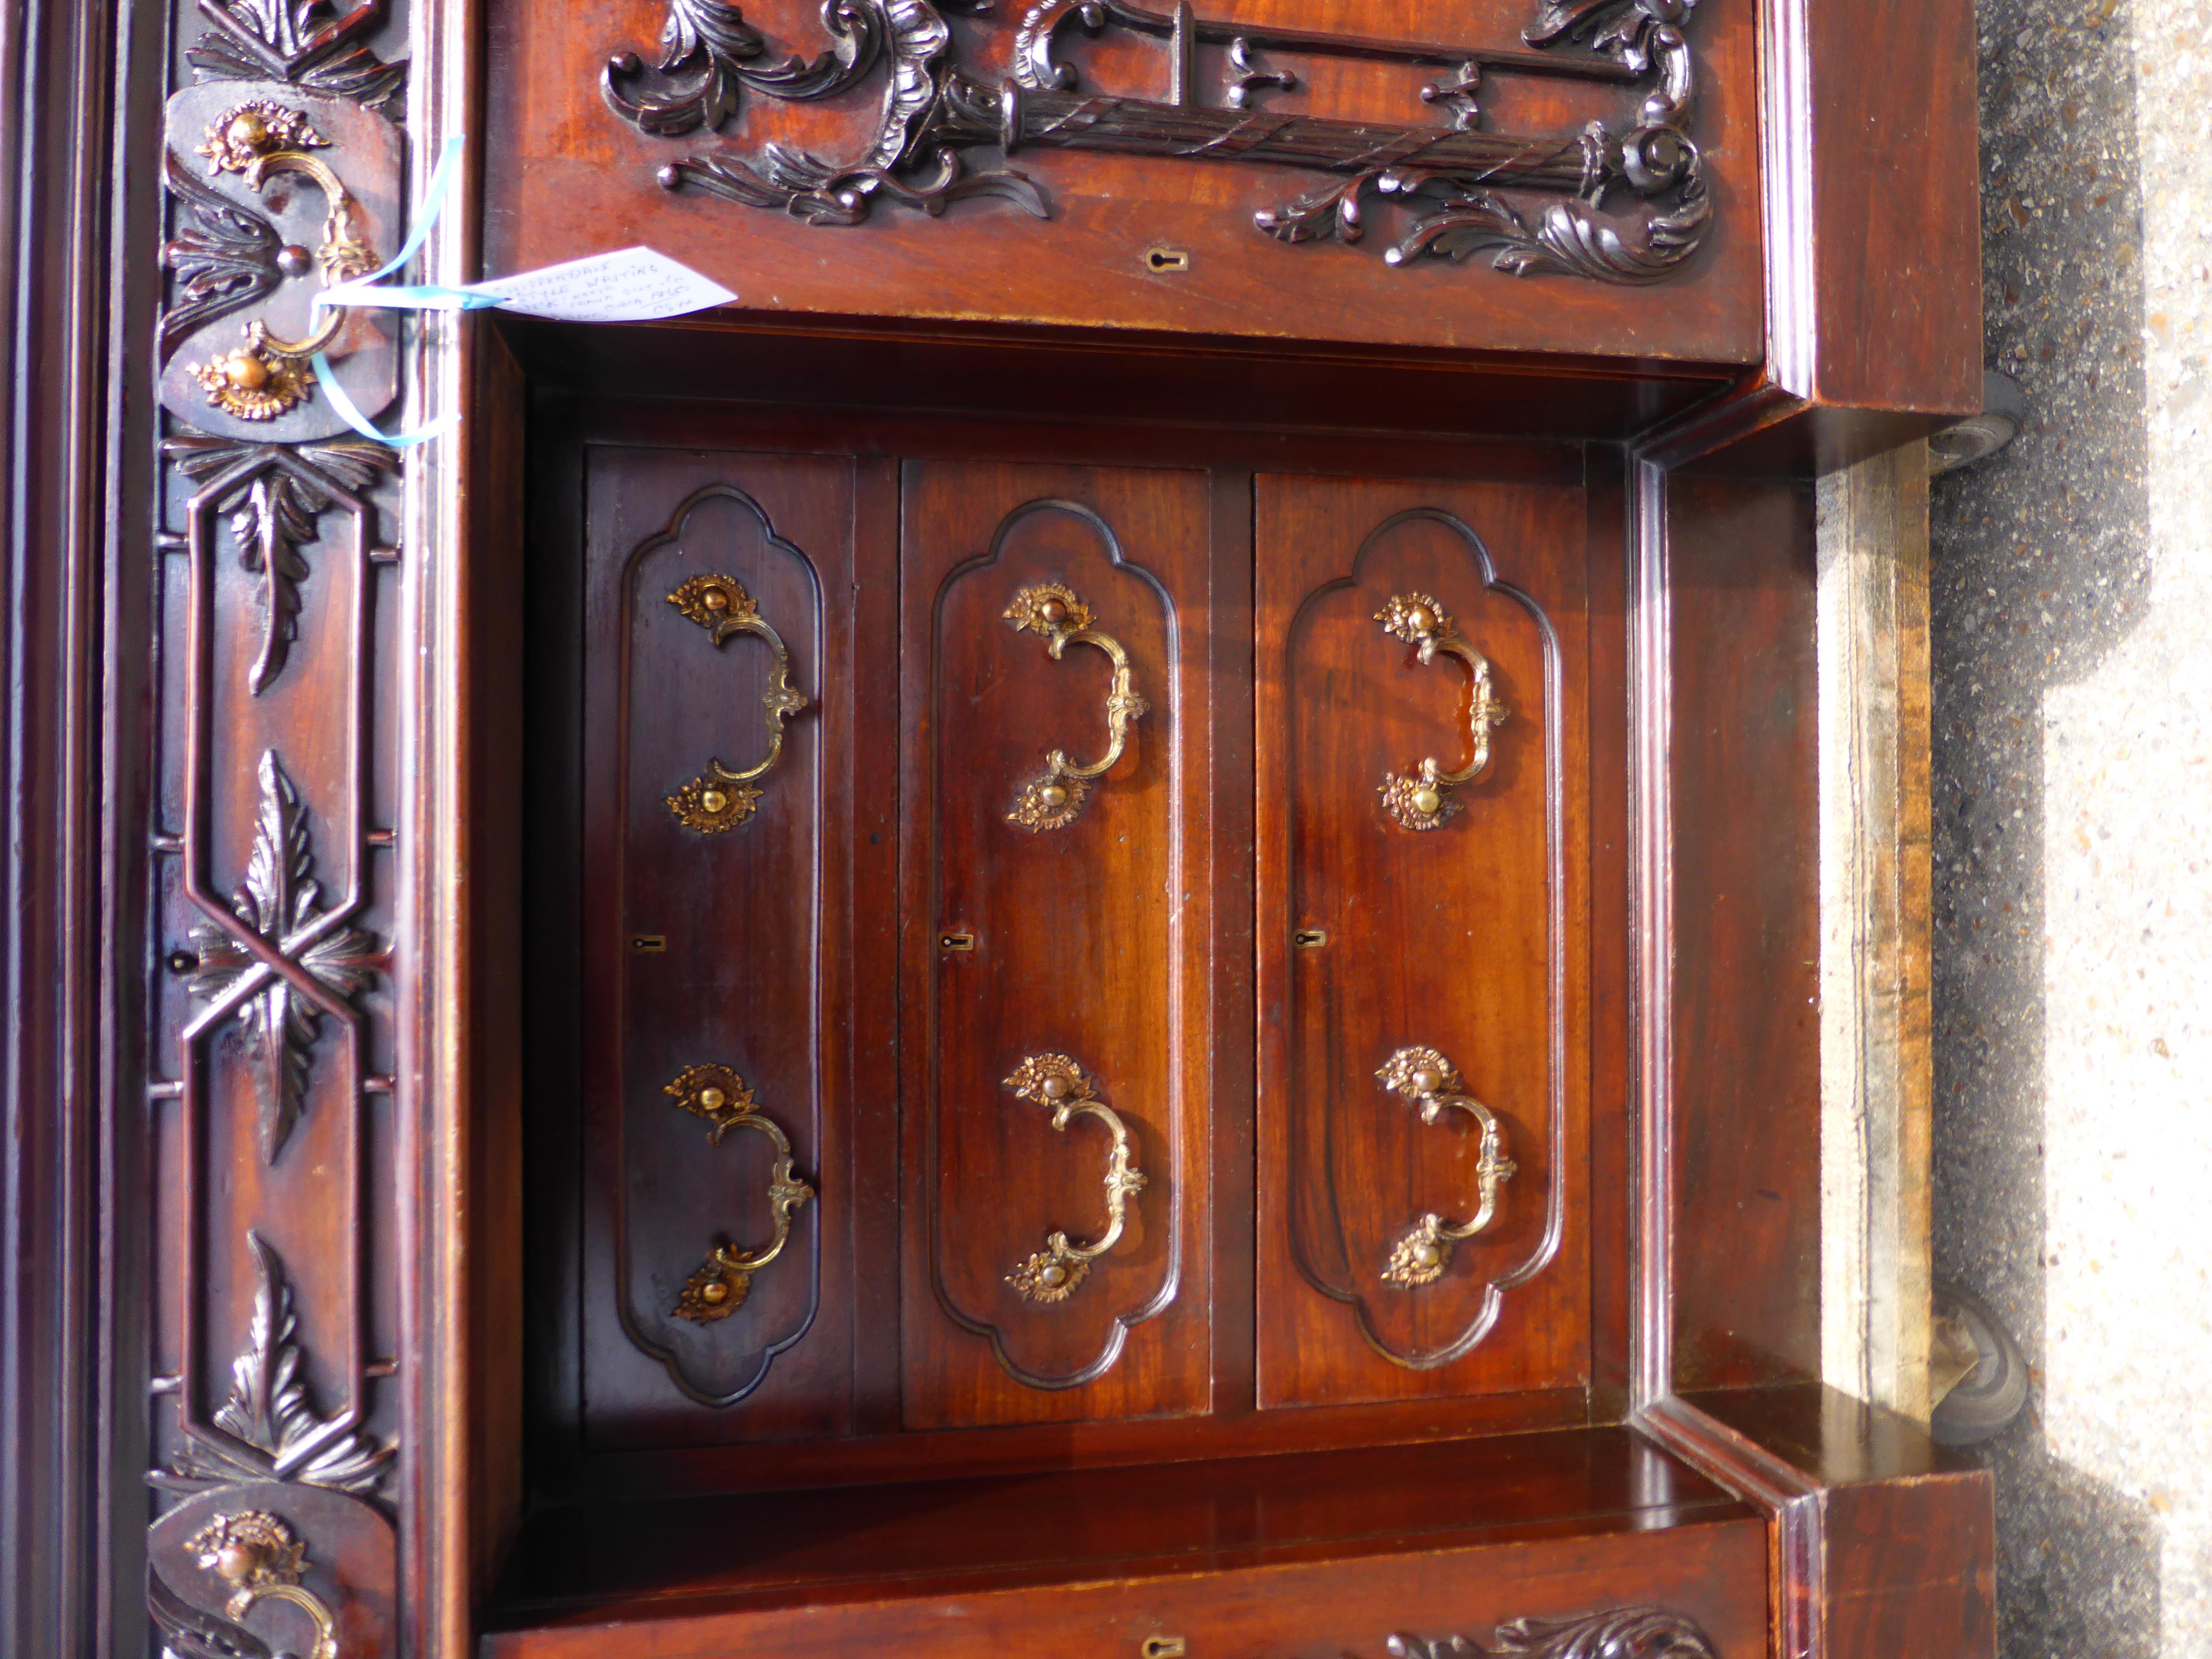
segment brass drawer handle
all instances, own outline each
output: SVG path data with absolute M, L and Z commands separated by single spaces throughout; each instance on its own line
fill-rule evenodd
M 767 642 L 776 656 L 775 682 L 762 697 L 770 745 L 765 758 L 749 769 L 736 771 L 711 758 L 708 771 L 665 799 L 673 815 L 685 827 L 702 834 L 720 833 L 750 817 L 763 792 L 752 782 L 771 770 L 781 758 L 786 720 L 808 707 L 811 700 L 790 685 L 790 654 L 777 632 L 760 616 L 757 603 L 733 577 L 713 573 L 690 579 L 666 598 L 688 618 L 707 630 L 717 647 L 735 634 L 750 634 Z
M 244 1638 L 243 1621 L 262 1601 L 283 1601 L 301 1610 L 312 1621 L 316 1634 L 307 1659 L 339 1659 L 335 1617 L 325 1601 L 299 1583 L 309 1567 L 307 1544 L 283 1516 L 263 1510 L 219 1515 L 185 1544 L 203 1570 L 211 1572 L 233 1589 L 223 1613 Z
M 1095 1116 L 1106 1126 L 1112 1138 L 1104 1184 L 1109 1226 L 1097 1240 L 1088 1245 L 1073 1244 L 1063 1231 L 1051 1233 L 1044 1250 L 1030 1255 L 1006 1280 L 1029 1301 L 1053 1304 L 1066 1300 L 1086 1277 L 1091 1261 L 1111 1249 L 1123 1234 L 1129 1199 L 1146 1184 L 1146 1177 L 1133 1166 L 1127 1126 L 1114 1110 L 1096 1097 L 1093 1086 L 1076 1061 L 1062 1054 L 1042 1054 L 1026 1058 L 1004 1085 L 1022 1097 L 1052 1109 L 1051 1127 L 1064 1132 L 1076 1115 Z
M 1452 1064 L 1433 1048 L 1415 1046 L 1399 1048 L 1376 1074 L 1380 1083 L 1419 1109 L 1424 1123 L 1436 1124 L 1449 1108 L 1465 1110 L 1481 1124 L 1482 1134 L 1477 1174 L 1479 1194 L 1477 1212 L 1467 1223 L 1455 1224 L 1432 1212 L 1423 1216 L 1396 1243 L 1382 1276 L 1389 1284 L 1408 1289 L 1436 1281 L 1445 1273 L 1453 1244 L 1480 1233 L 1494 1217 L 1500 1187 L 1516 1172 L 1516 1165 L 1504 1155 L 1502 1127 L 1488 1108 L 1462 1091 L 1462 1079 Z
M 788 1242 L 793 1215 L 815 1195 L 812 1188 L 794 1173 L 792 1144 L 781 1127 L 757 1111 L 754 1093 L 738 1073 L 726 1066 L 710 1064 L 690 1066 L 663 1089 L 682 1109 L 709 1121 L 708 1144 L 714 1146 L 731 1128 L 751 1129 L 766 1136 L 777 1150 L 768 1192 L 775 1235 L 767 1248 L 756 1252 L 745 1252 L 718 1245 L 686 1283 L 673 1310 L 678 1316 L 702 1323 L 726 1319 L 744 1304 L 752 1276 L 776 1259 Z
M 1474 780 L 1490 763 L 1490 731 L 1507 719 L 1508 710 L 1492 699 L 1490 664 L 1460 636 L 1452 621 L 1432 596 L 1416 592 L 1394 596 L 1374 619 L 1389 633 L 1416 647 L 1419 661 L 1425 665 L 1440 651 L 1465 661 L 1473 675 L 1469 722 L 1471 757 L 1465 768 L 1446 773 L 1434 757 L 1424 758 L 1413 775 L 1387 774 L 1380 789 L 1386 811 L 1401 825 L 1415 832 L 1435 830 L 1460 809 L 1448 793 L 1454 787 Z
M 240 1624 L 260 1601 L 283 1601 L 303 1611 L 313 1624 L 316 1637 L 307 1659 L 339 1659 L 335 1620 L 328 1607 L 314 1593 L 298 1584 L 276 1583 L 240 1588 L 225 1606 L 228 1618 Z
M 264 194 L 270 174 L 291 173 L 309 178 L 325 198 L 322 244 L 311 257 L 300 249 L 284 249 L 276 258 L 279 275 L 295 276 L 307 274 L 309 257 L 327 288 L 367 275 L 379 264 L 375 253 L 355 232 L 355 204 L 339 176 L 329 165 L 301 147 L 327 143 L 300 111 L 260 100 L 229 109 L 209 131 L 198 152 L 210 159 L 211 173 L 240 173 L 251 190 Z M 307 337 L 294 342 L 272 335 L 258 319 L 245 325 L 246 344 L 188 371 L 207 392 L 210 404 L 240 420 L 261 421 L 278 418 L 306 398 L 316 377 L 310 359 L 332 344 L 347 320 L 343 309 L 331 308 Z
M 1091 611 L 1066 586 L 1048 582 L 1021 590 L 1003 615 L 1014 628 L 1042 635 L 1053 660 L 1060 660 L 1068 643 L 1086 643 L 1098 647 L 1114 665 L 1112 685 L 1105 704 L 1109 742 L 1104 755 L 1095 763 L 1079 766 L 1057 749 L 1048 757 L 1044 774 L 1024 786 L 1007 821 L 1038 832 L 1067 826 L 1079 816 L 1092 781 L 1109 772 L 1122 756 L 1130 723 L 1147 713 L 1149 705 L 1135 690 L 1127 653 L 1115 640 L 1091 628 Z

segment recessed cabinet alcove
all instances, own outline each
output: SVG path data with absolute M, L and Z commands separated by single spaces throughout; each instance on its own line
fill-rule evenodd
M 541 1289 L 580 1358 L 569 1396 L 544 1401 L 586 1467 L 678 1446 L 732 1448 L 730 1468 L 804 1472 L 811 1440 L 893 1473 L 915 1436 L 987 1432 L 1008 1460 L 1051 1460 L 1044 1425 L 1089 1425 L 1103 1445 L 1201 1446 L 1221 1415 L 1248 1418 L 1254 1448 L 1425 1434 L 1436 1408 L 1487 1426 L 1551 1426 L 1587 1412 L 1592 1332 L 1589 1043 L 1590 503 L 1576 449 L 1499 457 L 1494 480 L 1344 477 L 1214 466 L 890 458 L 734 447 L 775 434 L 738 418 L 724 448 L 629 442 L 598 411 L 548 465 L 542 585 L 568 614 L 536 633 L 533 751 L 548 758 L 530 817 L 574 849 L 531 906 L 549 1027 L 574 1033 L 538 1053 L 532 1133 L 567 1114 L 575 1172 L 539 1188 L 530 1261 L 575 1265 Z

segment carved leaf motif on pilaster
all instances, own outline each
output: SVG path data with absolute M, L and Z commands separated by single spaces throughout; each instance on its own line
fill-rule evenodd
M 170 1467 L 149 1475 L 153 1485 L 172 1491 L 196 1491 L 214 1485 L 281 1479 L 363 1496 L 377 1493 L 397 1449 L 355 1427 L 333 1432 L 333 1421 L 315 1413 L 301 1371 L 303 1354 L 295 1338 L 297 1323 L 291 1290 L 278 1254 L 258 1233 L 246 1237 L 255 1261 L 258 1285 L 246 1346 L 233 1362 L 231 1394 L 213 1416 L 224 1437 L 189 1438 L 183 1443 Z
M 299 465 L 291 469 L 272 464 L 237 478 L 216 506 L 226 514 L 242 567 L 261 579 L 262 638 L 247 683 L 255 694 L 266 690 L 283 672 L 296 629 L 300 585 L 313 574 L 300 550 L 317 538 L 319 516 L 331 506 L 336 490 L 360 495 L 380 477 L 398 471 L 396 452 L 365 440 L 348 438 L 292 446 L 286 452 Z M 249 453 L 269 447 L 189 433 L 166 441 L 163 451 L 186 477 L 199 479 L 226 472 Z
M 165 362 L 178 344 L 203 324 L 249 305 L 275 289 L 283 278 L 277 262 L 283 239 L 265 216 L 234 201 L 197 178 L 173 152 L 165 151 L 165 185 L 191 219 L 162 248 L 162 263 L 177 274 L 176 302 L 163 314 L 160 331 L 160 355 Z
M 277 951 L 323 916 L 305 805 L 273 750 L 264 753 L 259 768 L 259 805 L 253 845 L 243 884 L 233 894 L 232 908 L 240 921 Z M 264 986 L 239 1006 L 238 1015 L 260 1106 L 260 1144 L 265 1161 L 275 1163 L 303 1108 L 322 1014 L 288 981 L 272 973 Z M 380 942 L 364 930 L 337 926 L 292 955 L 290 958 L 341 998 L 365 989 L 375 981 Z M 198 962 L 189 983 L 191 994 L 201 1001 L 214 1001 L 246 974 L 265 970 L 222 927 L 203 921 L 191 929 Z
M 326 0 L 222 0 L 202 9 L 218 24 L 187 50 L 186 58 L 200 81 L 276 79 L 350 99 L 367 108 L 394 113 L 407 76 L 405 63 L 386 63 L 361 41 L 384 23 L 383 0 L 341 0 L 342 9 Z

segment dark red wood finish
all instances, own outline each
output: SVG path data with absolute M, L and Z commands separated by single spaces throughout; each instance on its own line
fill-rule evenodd
M 904 476 L 902 542 L 902 1421 L 913 1429 L 1187 1413 L 1208 1407 L 1212 1000 L 1208 807 L 1210 490 L 1202 472 L 914 464 Z M 1073 1059 L 1125 1124 L 1145 1187 L 1129 1197 L 1127 1232 L 1061 1302 L 1026 1300 L 1010 1278 L 1055 1230 L 1087 1243 L 1104 1230 L 1108 1130 L 1089 1117 L 1054 1133 L 1048 1108 L 1013 1093 L 1007 1080 L 1036 1054 Z M 1054 750 L 1086 765 L 1106 751 L 1111 665 L 1103 647 L 1072 642 L 1054 661 L 1042 636 L 1014 628 L 1006 614 L 1024 590 L 1060 586 L 1090 608 L 1091 629 L 1125 651 L 1148 711 L 1133 723 L 1119 763 L 1090 785 L 1073 823 L 1037 829 L 1012 820 Z
M 582 848 L 550 819 L 516 811 L 561 771 L 557 681 L 523 664 L 560 654 L 565 577 L 523 554 L 509 507 L 524 422 L 514 375 L 451 374 L 433 326 L 417 402 L 465 404 L 470 458 L 411 451 L 407 545 L 379 480 L 368 535 L 323 508 L 291 678 L 240 693 L 268 605 L 231 532 L 204 513 L 197 635 L 185 591 L 192 485 L 154 446 L 161 100 L 208 7 L 27 14 L 0 98 L 21 232 L 7 253 L 9 1283 L 0 1369 L 15 1380 L 0 1590 L 14 1646 L 130 1654 L 143 1649 L 144 1471 L 171 1456 L 182 1333 L 200 1334 L 185 1389 L 226 1388 L 258 1290 L 241 1224 L 280 1230 L 311 1408 L 404 1440 L 380 1500 L 398 1518 L 392 1617 L 422 1652 L 458 1659 L 526 1480 L 543 1499 L 1443 1438 L 1630 1409 L 1769 1516 L 1778 1631 L 1815 1607 L 1814 1638 L 1791 1651 L 1988 1646 L 1986 1483 L 1877 1458 L 1847 1474 L 1668 1397 L 1677 1379 L 1785 1377 L 1808 1370 L 1814 1147 L 1803 1129 L 1804 1004 L 1747 1000 L 1749 1068 L 1781 1091 L 1764 1117 L 1749 1084 L 1656 1088 L 1608 1048 L 1614 1015 L 1735 1055 L 1730 1014 L 1700 981 L 1748 986 L 1753 960 L 1787 978 L 1810 901 L 1802 672 L 1809 577 L 1802 491 L 1687 485 L 1680 468 L 1798 473 L 1923 428 L 1972 395 L 1972 21 L 1966 8 L 1827 15 L 1796 1 L 1701 15 L 1698 133 L 1716 167 L 1719 230 L 1672 290 L 1597 293 L 1438 264 L 1390 271 L 1370 248 L 1280 248 L 1248 228 L 1258 174 L 1070 154 L 1044 156 L 1066 219 L 1038 224 L 973 203 L 942 220 L 823 229 L 659 194 L 640 175 L 665 151 L 611 123 L 593 92 L 613 47 L 649 47 L 659 8 L 622 0 L 573 16 L 507 2 L 417 7 L 410 133 L 464 131 L 492 160 L 482 228 L 489 270 L 646 240 L 731 272 L 744 326 L 538 331 L 520 368 L 594 400 L 640 390 L 758 400 L 739 417 L 666 406 L 604 436 L 854 456 L 852 544 L 888 548 L 899 533 L 889 457 L 1204 470 L 1213 555 L 1242 560 L 1235 500 L 1254 471 L 1575 483 L 1582 440 L 1636 444 L 1640 478 L 1674 472 L 1674 572 L 1637 585 L 1668 525 L 1639 512 L 1619 592 L 1636 597 L 1609 629 L 1608 561 L 1590 532 L 1592 971 L 1591 1391 L 1255 1413 L 1249 1055 L 1222 1034 L 1253 1020 L 1249 720 L 1233 688 L 1252 671 L 1242 566 L 1212 587 L 1212 1415 L 897 1435 L 900 1291 L 880 1274 L 854 1286 L 851 1439 L 580 1450 L 578 1304 L 535 1299 L 582 1272 L 576 1233 L 539 1232 L 510 1198 L 518 1159 L 574 1196 L 575 1102 L 546 1079 L 581 1020 L 568 904 Z M 167 1092 L 190 1009 L 175 837 L 188 774 L 205 796 L 205 893 L 218 905 L 249 856 L 258 742 L 283 754 L 330 895 L 349 859 L 389 951 L 368 996 L 362 1137 L 349 1149 L 319 1079 L 304 1139 L 258 1167 L 234 1058 L 216 1055 L 206 1167 Z M 1642 728 L 1613 717 L 1669 692 L 1640 628 L 1655 596 L 1722 658 L 1743 625 L 1779 678 L 1671 657 L 1678 714 L 1710 692 L 1746 722 L 1743 742 L 1705 730 L 1674 776 L 1673 824 Z M 856 1155 L 843 1178 L 858 1256 L 896 1251 L 896 1154 Z M 850 998 L 889 1006 L 898 974 L 895 918 L 854 908 Z M 1611 1077 L 1663 1118 L 1667 1173 L 1601 1131 Z M 887 812 L 847 837 L 849 890 L 896 890 L 896 827 Z M 1686 902 L 1646 878 L 1680 857 L 1691 811 L 1737 857 L 1779 860 L 1746 878 L 1692 848 Z M 825 1091 L 896 1073 L 891 1022 L 821 1061 Z M 349 7 L 375 70 L 409 51 L 408 7 Z M 520 1039 L 499 954 L 519 915 L 535 976 Z M 897 595 L 856 588 L 854 636 L 896 639 Z M 1540 1565 L 1527 1553 L 1457 1565 L 1438 1596 Z M 471 275 L 477 226 L 452 208 L 438 276 Z M 1328 90 L 1399 107 L 1407 89 L 1358 68 Z M 1157 236 L 1197 258 L 1188 276 L 1132 269 Z M 896 1640 L 921 1603 L 849 1627 L 856 1644 Z M 355 770 L 337 747 L 346 710 L 365 720 L 373 758 Z M 1566 112 L 1548 88 L 1502 94 L 1502 113 Z M 1698 398 L 1737 380 L 1753 392 L 1655 434 Z M 557 419 L 530 429 L 533 465 L 557 472 Z M 515 1450 L 514 1402 L 526 1371 L 535 1430 Z M 370 596 L 365 647 L 349 644 L 349 599 Z M 773 53 L 815 26 L 763 17 Z M 741 1501 L 748 1526 L 773 1534 L 771 1498 Z M 1553 1435 L 1533 1455 L 1565 1464 L 1578 1435 Z
M 970 1653 L 984 1644 L 1126 1656 L 1150 1634 L 1181 1634 L 1194 1655 L 1376 1656 L 1393 1632 L 1488 1636 L 1490 1626 L 1513 1617 L 1569 1615 L 1625 1602 L 1662 1601 L 1700 1620 L 1727 1656 L 1755 1650 L 1765 1619 L 1764 1529 L 1718 1490 L 1624 1432 L 1603 1431 L 1472 1442 L 1423 1450 L 1365 1450 L 1000 1480 L 556 1513 L 538 1522 L 519 1556 L 490 1656 L 860 1652 L 882 1644 L 906 1651 Z M 775 1548 L 748 1547 L 738 1540 L 771 1515 Z
M 1669 487 L 1668 592 L 1671 626 L 1673 945 L 1677 961 L 1697 968 L 1675 975 L 1673 996 L 1673 1374 L 1683 1389 L 1735 1386 L 1816 1376 L 1820 1364 L 1818 791 L 1812 500 L 1808 484 L 1678 477 Z
M 1269 476 L 1256 485 L 1261 988 L 1260 1397 L 1279 1406 L 1583 1387 L 1589 1377 L 1587 1004 L 1587 678 L 1584 507 L 1579 490 Z M 1462 1110 L 1429 1125 L 1376 1073 L 1406 1044 L 1432 1046 L 1459 1068 L 1467 1091 L 1497 1113 L 1516 1169 L 1488 1229 L 1456 1247 L 1437 1283 L 1402 1287 L 1382 1279 L 1394 1245 L 1425 1212 L 1462 1220 L 1476 1208 L 1478 1134 Z M 1379 785 L 1431 755 L 1455 770 L 1469 754 L 1470 669 L 1449 654 L 1425 664 L 1377 619 L 1395 595 L 1436 602 L 1490 666 L 1493 692 L 1508 710 L 1481 775 L 1449 792 L 1456 813 L 1431 830 L 1409 829 L 1387 814 Z
M 847 459 L 594 450 L 586 475 L 582 945 L 587 1192 L 582 1343 L 587 1439 L 613 1447 L 850 1433 L 855 1169 L 861 1139 L 893 1132 L 886 1109 L 865 1107 L 849 1074 L 852 1034 L 889 1012 L 854 1005 L 849 975 L 858 958 L 848 884 L 854 799 L 847 770 L 866 719 L 845 688 L 866 683 L 860 659 L 879 659 L 887 645 L 855 629 L 854 593 L 889 580 L 887 545 L 855 546 L 859 465 Z M 817 1194 L 792 1218 L 789 1243 L 726 1318 L 695 1322 L 676 1311 L 686 1282 L 718 1244 L 757 1252 L 772 1237 L 767 1191 L 778 1152 L 764 1133 L 732 1129 L 710 1144 L 711 1126 L 666 1091 L 689 1066 L 729 1066 L 792 1143 L 798 1170 Z M 765 640 L 740 633 L 720 644 L 671 600 L 688 580 L 732 576 L 788 650 L 790 683 L 811 704 L 788 720 L 778 763 L 753 783 L 761 798 L 744 821 L 719 830 L 687 826 L 670 803 L 714 761 L 745 771 L 769 753 L 762 695 L 778 681 L 775 654 Z
M 652 138 L 618 118 L 601 99 L 600 74 L 612 53 L 653 55 L 664 9 L 651 0 L 604 0 L 554 13 L 518 0 L 487 4 L 496 75 L 487 102 L 486 261 L 491 271 L 518 270 L 644 242 L 720 280 L 752 313 L 901 317 L 956 322 L 1164 331 L 1181 336 L 1357 343 L 1748 367 L 1761 358 L 1764 329 L 1755 23 L 1749 7 L 1708 0 L 1688 27 L 1697 56 L 1695 127 L 1716 202 L 1710 245 L 1658 291 L 1586 281 L 1519 280 L 1474 262 L 1420 258 L 1401 269 L 1381 256 L 1398 231 L 1395 209 L 1370 196 L 1365 244 L 1282 245 L 1255 230 L 1254 215 L 1340 180 L 1327 173 L 1200 160 L 1024 148 L 1011 161 L 1050 196 L 1051 217 L 1039 221 L 1001 199 L 956 203 L 940 218 L 882 205 L 859 226 L 828 226 L 655 185 L 659 168 L 694 155 L 754 158 L 772 141 L 842 161 L 865 153 L 877 119 L 880 81 L 817 105 L 742 94 L 740 113 L 720 130 Z M 1230 0 L 1202 15 L 1347 35 L 1516 49 L 1536 10 L 1522 0 L 1414 0 L 1379 15 L 1359 0 Z M 1449 131 L 1449 113 L 1421 100 L 1420 88 L 1449 77 L 1444 67 L 1280 55 L 1303 78 L 1296 107 L 1335 116 Z M 1572 141 L 1586 121 L 1632 111 L 1636 97 L 1617 87 L 1493 72 L 1484 80 L 1485 127 Z M 1167 90 L 1164 45 L 1116 33 L 1084 48 L 1085 88 L 1158 99 Z M 1009 72 L 1020 11 L 949 18 L 955 54 L 993 88 Z M 778 53 L 817 54 L 827 43 L 814 7 L 780 3 L 745 12 Z M 1209 47 L 1197 67 L 1210 100 L 1224 71 L 1224 53 Z M 1162 273 L 1146 263 L 1155 247 L 1186 253 L 1188 269 Z

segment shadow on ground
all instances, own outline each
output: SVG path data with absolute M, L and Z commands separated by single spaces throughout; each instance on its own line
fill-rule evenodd
M 2039 1420 L 2044 1347 L 2043 692 L 2091 673 L 2142 617 L 2148 588 L 2140 213 L 2130 21 L 2122 0 L 1980 0 L 1985 321 L 1990 361 L 2022 382 L 2031 406 L 2030 426 L 1999 458 L 1936 483 L 1933 495 L 1935 872 L 1936 1272 L 1978 1292 L 2012 1325 L 2037 1375 L 2028 1413 L 1983 1451 L 1998 1481 L 2001 1651 L 2006 1659 L 2136 1659 L 2160 1652 L 2159 1526 L 2147 1507 L 2050 1456 Z

